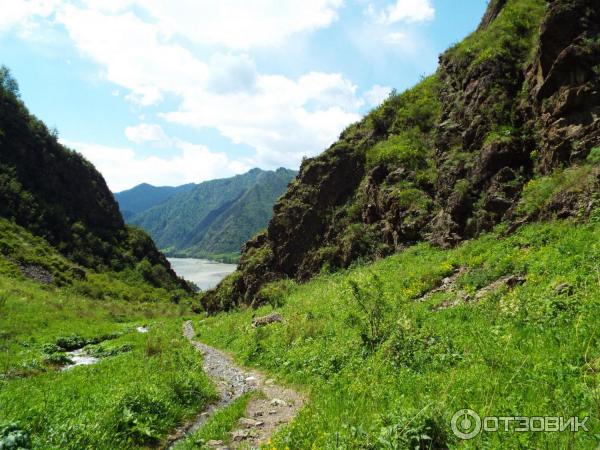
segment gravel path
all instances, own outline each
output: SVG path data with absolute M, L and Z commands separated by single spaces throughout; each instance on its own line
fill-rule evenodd
M 216 403 L 211 405 L 194 420 L 176 431 L 168 441 L 167 449 L 172 449 L 176 443 L 198 430 L 215 412 L 230 404 L 244 393 L 252 391 L 256 391 L 264 393 L 249 401 L 245 417 L 240 420 L 236 429 L 231 432 L 231 443 L 227 445 L 220 441 L 210 441 L 208 446 L 220 450 L 240 448 L 257 448 L 262 444 L 267 442 L 272 434 L 279 426 L 289 423 L 297 414 L 305 402 L 303 397 L 295 391 L 276 384 L 273 380 L 265 379 L 264 375 L 258 372 L 245 370 L 236 365 L 229 356 L 213 348 L 195 340 L 195 333 L 192 323 L 188 320 L 183 327 L 183 334 L 197 350 L 203 354 L 204 360 L 204 371 L 214 381 L 221 399 Z

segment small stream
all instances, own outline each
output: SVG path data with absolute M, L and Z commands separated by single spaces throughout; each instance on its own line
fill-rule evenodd
M 81 348 L 66 352 L 66 356 L 73 362 L 64 366 L 59 370 L 66 371 L 78 366 L 86 366 L 93 365 L 99 362 L 102 358 L 95 357 L 88 354 L 84 348 Z M 137 333 L 141 333 L 144 334 L 149 332 L 148 327 L 144 326 L 137 326 L 135 329 Z
M 86 366 L 95 364 L 101 360 L 98 358 L 87 355 L 84 349 L 78 349 L 66 353 L 73 363 L 65 366 L 60 370 L 66 371 L 78 366 Z

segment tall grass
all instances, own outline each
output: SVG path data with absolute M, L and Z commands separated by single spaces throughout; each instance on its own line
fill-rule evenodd
M 559 222 L 527 226 L 507 239 L 492 233 L 447 252 L 422 244 L 368 266 L 322 276 L 288 290 L 282 306 L 276 308 L 287 321 L 257 330 L 251 327 L 252 314 L 266 314 L 273 309 L 268 305 L 257 311 L 243 309 L 204 320 L 198 330 L 200 339 L 234 353 L 240 361 L 273 373 L 309 392 L 310 401 L 295 422 L 276 436 L 274 446 L 282 449 L 339 448 L 384 449 L 407 448 L 596 448 L 600 427 L 600 407 L 599 384 L 600 338 L 596 330 L 600 321 L 600 226 Z M 589 433 L 483 433 L 470 441 L 460 441 L 451 431 L 450 420 L 455 412 L 468 407 L 483 416 L 588 416 Z M 526 283 L 511 288 L 504 286 L 477 300 L 475 293 L 508 273 L 523 276 Z M 421 297 L 459 267 L 463 269 L 453 289 Z M 370 323 L 373 319 L 390 325 L 386 326 Z

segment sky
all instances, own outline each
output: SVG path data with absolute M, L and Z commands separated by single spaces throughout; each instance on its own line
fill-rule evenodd
M 99 169 L 114 193 L 143 183 L 172 186 L 241 174 L 255 167 L 270 169 L 281 167 L 297 169 L 303 157 L 315 156 L 331 145 L 345 128 L 382 102 L 393 88 L 403 91 L 435 71 L 439 54 L 475 29 L 485 10 L 487 0 L 10 0 L 0 0 L 0 64 L 7 66 L 20 84 L 21 96 L 31 112 L 58 131 L 62 143 L 84 155 Z

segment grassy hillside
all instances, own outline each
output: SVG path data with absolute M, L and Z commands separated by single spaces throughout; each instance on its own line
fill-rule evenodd
M 281 168 L 276 171 L 265 171 L 254 169 L 245 174 L 226 179 L 214 180 L 199 184 L 191 190 L 175 195 L 165 202 L 129 218 L 129 222 L 141 227 L 151 235 L 161 249 L 171 255 L 201 257 L 238 253 L 242 245 L 257 232 L 265 227 L 271 217 L 273 204 L 281 195 L 297 172 Z
M 143 265 L 119 272 L 88 273 L 60 254 L 45 241 L 11 222 L 0 220 L 0 447 L 8 449 L 11 438 L 22 439 L 19 447 L 47 449 L 116 448 L 145 448 L 157 446 L 178 424 L 194 416 L 216 393 L 201 369 L 201 359 L 181 336 L 182 317 L 191 313 L 190 308 L 194 300 L 183 290 L 168 290 L 153 283 Z M 70 356 L 65 352 L 82 346 L 88 354 L 101 358 L 97 364 L 61 371 Z M 147 334 L 136 331 L 139 326 L 148 328 Z
M 334 274 L 323 273 L 303 286 L 290 281 L 268 285 L 264 294 L 268 305 L 257 310 L 243 309 L 198 321 L 197 329 L 202 340 L 233 352 L 240 361 L 263 369 L 308 391 L 311 401 L 300 417 L 274 440 L 274 448 L 311 449 L 315 448 L 376 449 L 431 448 L 596 448 L 600 430 L 598 392 L 600 355 L 597 328 L 600 318 L 600 210 L 596 209 L 591 224 L 577 225 L 567 220 L 529 226 L 507 238 L 504 227 L 447 251 L 423 243 L 370 265 L 360 265 Z M 589 416 L 587 433 L 484 433 L 470 441 L 458 441 L 449 427 L 454 412 L 468 407 L 482 416 Z M 275 310 L 283 315 L 286 322 L 253 329 L 251 319 Z M 496 282 L 508 276 L 517 281 Z

